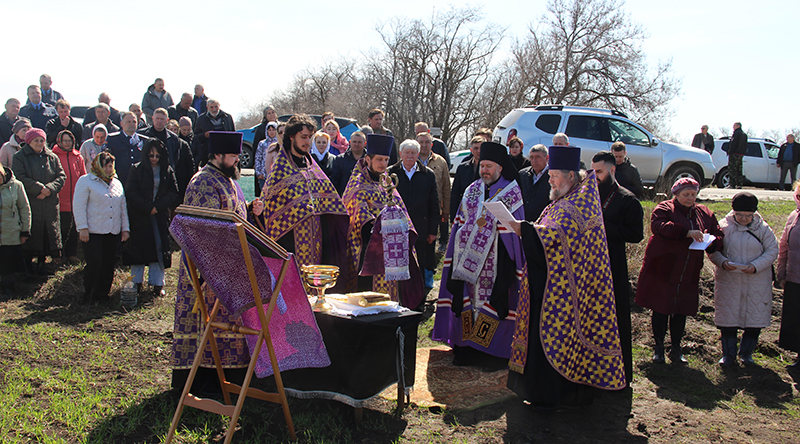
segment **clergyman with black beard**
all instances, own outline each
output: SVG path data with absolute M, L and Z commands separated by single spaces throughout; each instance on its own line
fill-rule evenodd
M 643 210 L 641 204 L 633 193 L 618 184 L 615 178 L 616 159 L 610 151 L 601 151 L 593 156 L 592 165 L 598 180 L 598 186 L 608 244 L 609 255 L 614 289 L 617 317 L 626 377 L 626 382 L 630 385 L 632 378 L 632 337 L 630 307 L 630 294 L 631 290 L 628 275 L 626 251 L 626 243 L 638 243 L 644 238 L 643 221 Z

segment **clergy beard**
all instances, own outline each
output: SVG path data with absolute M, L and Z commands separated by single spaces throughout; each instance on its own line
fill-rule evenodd
M 231 166 L 227 166 L 219 165 L 215 162 L 210 163 L 226 176 L 230 178 L 238 181 L 241 177 L 241 173 L 236 164 Z
M 565 186 L 563 189 L 551 188 L 549 196 L 551 201 L 554 201 L 559 199 L 567 194 L 571 187 L 571 185 L 569 186 Z

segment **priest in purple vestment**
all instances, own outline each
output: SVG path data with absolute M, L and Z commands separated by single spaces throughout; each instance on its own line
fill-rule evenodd
M 354 290 L 355 273 L 351 268 L 346 240 L 349 219 L 348 214 L 336 189 L 314 159 L 309 153 L 313 135 L 316 131 L 315 123 L 306 114 L 292 116 L 287 123 L 283 137 L 283 146 L 278 152 L 271 167 L 261 199 L 253 202 L 263 202 L 263 214 L 259 216 L 249 214 L 249 220 L 288 251 L 295 254 L 298 265 L 335 265 L 341 269 L 336 285 L 331 291 L 342 293 Z
M 350 217 L 347 240 L 354 269 L 359 273 L 358 291 L 372 291 L 389 294 L 391 299 L 412 310 L 424 303 L 423 281 L 414 250 L 417 234 L 400 194 L 395 188 L 389 191 L 383 186 L 389 178 L 385 175 L 394 141 L 392 136 L 369 134 L 367 138 L 367 154 L 357 162 L 342 198 Z
M 238 174 L 237 165 L 241 151 L 242 134 L 234 132 L 211 132 L 209 136 L 209 162 L 192 178 L 187 187 L 184 201 L 185 205 L 232 211 L 246 218 L 246 202 L 242 190 L 236 181 Z M 192 285 L 191 278 L 186 267 L 185 257 L 182 253 L 179 271 L 175 309 L 173 340 L 170 364 L 173 369 L 172 387 L 179 390 L 183 388 L 193 362 L 204 328 L 200 320 L 200 312 L 192 313 L 197 295 Z M 251 359 L 244 335 L 230 332 L 217 336 L 217 344 L 227 379 L 239 384 Z M 220 392 L 210 346 L 206 343 L 203 360 L 191 392 L 212 395 Z M 217 322 L 241 323 L 239 319 L 232 317 L 223 306 L 217 315 Z M 210 310 L 217 299 L 212 290 L 204 288 L 205 301 Z
M 472 365 L 482 367 L 488 371 L 506 368 L 511 352 L 511 344 L 520 292 L 527 292 L 527 285 L 522 285 L 526 267 L 520 238 L 501 224 L 483 205 L 487 202 L 502 202 L 516 219 L 524 219 L 523 197 L 517 181 L 518 174 L 505 147 L 495 142 L 484 142 L 480 147 L 480 178 L 467 187 L 455 217 L 445 259 L 432 339 L 450 344 L 454 351 L 454 365 Z

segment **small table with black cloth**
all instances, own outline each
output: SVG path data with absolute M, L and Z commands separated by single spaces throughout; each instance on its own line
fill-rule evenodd
M 360 419 L 364 402 L 380 393 L 393 383 L 398 383 L 398 414 L 404 409 L 405 389 L 413 386 L 415 378 L 417 329 L 423 313 L 410 311 L 399 313 L 384 313 L 356 317 L 314 312 L 332 364 L 323 368 L 305 368 L 280 372 L 287 395 L 297 398 L 317 398 L 337 400 L 356 408 L 356 420 Z M 271 385 L 275 382 L 271 376 L 260 382 Z M 404 369 L 397 368 L 401 355 Z M 402 383 L 398 374 L 401 370 L 404 377 Z M 402 341 L 398 330 L 402 333 Z

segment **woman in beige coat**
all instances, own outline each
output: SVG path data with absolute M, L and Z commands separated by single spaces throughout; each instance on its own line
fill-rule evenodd
M 723 355 L 718 363 L 726 368 L 736 364 L 737 344 L 737 330 L 744 329 L 741 344 L 738 348 L 738 354 L 744 365 L 754 365 L 752 354 L 757 342 L 761 329 L 770 325 L 772 310 L 772 265 L 778 255 L 778 243 L 772 230 L 757 211 L 758 199 L 752 193 L 742 192 L 732 198 L 732 209 L 719 224 L 724 234 L 722 251 L 718 251 L 710 255 L 711 261 L 717 266 L 715 280 L 715 323 L 720 330 Z

